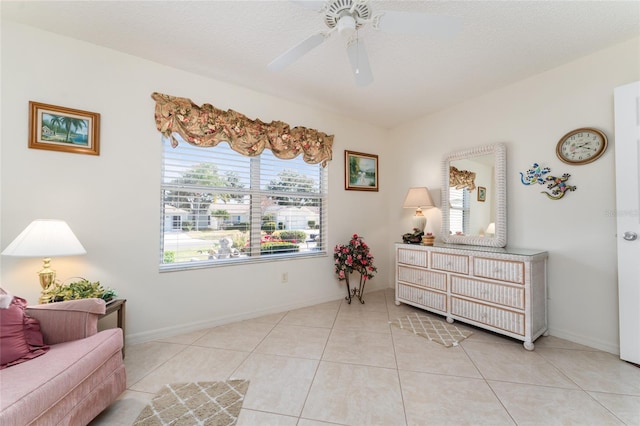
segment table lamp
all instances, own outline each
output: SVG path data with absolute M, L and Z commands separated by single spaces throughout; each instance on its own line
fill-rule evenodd
M 422 212 L 422 208 L 430 208 L 435 206 L 432 199 L 428 187 L 411 187 L 408 191 L 403 204 L 403 208 L 416 208 L 415 214 L 412 219 L 413 224 L 413 228 L 417 229 L 421 232 L 423 232 L 427 222 L 426 218 Z
M 489 224 L 485 232 L 487 236 L 494 236 L 495 234 L 495 223 L 493 222 Z
M 39 273 L 40 283 L 43 290 L 48 288 L 51 284 L 55 282 L 56 272 L 50 267 L 51 257 L 58 256 L 69 256 L 86 254 L 86 251 L 65 221 L 59 220 L 43 219 L 39 219 L 30 223 L 5 249 L 2 253 L 2 255 L 21 257 L 43 257 L 44 267 Z

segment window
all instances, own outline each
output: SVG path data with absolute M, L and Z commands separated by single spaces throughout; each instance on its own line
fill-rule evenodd
M 163 137 L 162 186 L 162 231 L 160 264 L 161 270 L 170 270 L 212 266 L 306 256 L 326 255 L 323 237 L 326 233 L 327 170 L 319 164 L 306 164 L 301 156 L 288 160 L 282 160 L 275 157 L 270 150 L 264 150 L 260 156 L 248 157 L 235 152 L 225 142 L 213 147 L 197 147 L 182 141 L 176 148 L 172 148 L 169 140 Z
M 450 233 L 453 234 L 460 233 L 467 234 L 469 230 L 469 213 L 470 204 L 469 193 L 465 188 L 457 189 L 454 187 L 450 187 L 449 192 L 450 207 L 449 211 L 450 219 Z

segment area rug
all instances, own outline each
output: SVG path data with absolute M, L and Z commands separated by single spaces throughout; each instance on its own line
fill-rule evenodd
M 389 322 L 393 326 L 410 331 L 417 335 L 427 338 L 428 340 L 436 342 L 447 347 L 458 346 L 458 344 L 473 333 L 470 331 L 464 331 L 457 328 L 456 326 L 422 314 L 414 313 Z
M 230 426 L 236 424 L 249 383 L 249 380 L 228 380 L 230 381 L 181 383 L 165 385 L 153 398 L 150 404 L 146 406 L 135 421 L 134 426 L 162 426 L 166 425 L 179 426 Z

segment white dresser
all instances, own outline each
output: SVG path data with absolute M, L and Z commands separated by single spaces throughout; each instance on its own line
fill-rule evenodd
M 451 323 L 455 320 L 467 323 L 521 340 L 527 350 L 534 350 L 534 340 L 547 331 L 547 306 L 546 302 L 547 252 L 534 250 L 442 244 L 431 246 L 397 243 L 395 247 L 396 255 L 396 269 L 395 292 L 396 304 L 405 303 L 446 316 L 447 321 Z

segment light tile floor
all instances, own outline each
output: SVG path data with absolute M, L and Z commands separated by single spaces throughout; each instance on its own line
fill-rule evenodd
M 268 425 L 317 426 L 330 424 L 359 425 L 640 425 L 640 368 L 621 361 L 614 355 L 552 337 L 542 337 L 535 342 L 535 351 L 526 351 L 520 342 L 459 323 L 458 327 L 472 330 L 474 334 L 455 347 L 449 348 L 389 325 L 388 321 L 416 311 L 431 315 L 407 305 L 395 306 L 393 288 L 365 294 L 365 305 L 355 301 L 350 305 L 341 300 L 128 347 L 125 361 L 129 387 L 122 397 L 93 421 L 92 425 L 131 425 L 142 409 L 164 383 L 224 380 L 238 378 L 250 379 L 250 384 L 237 426 Z

